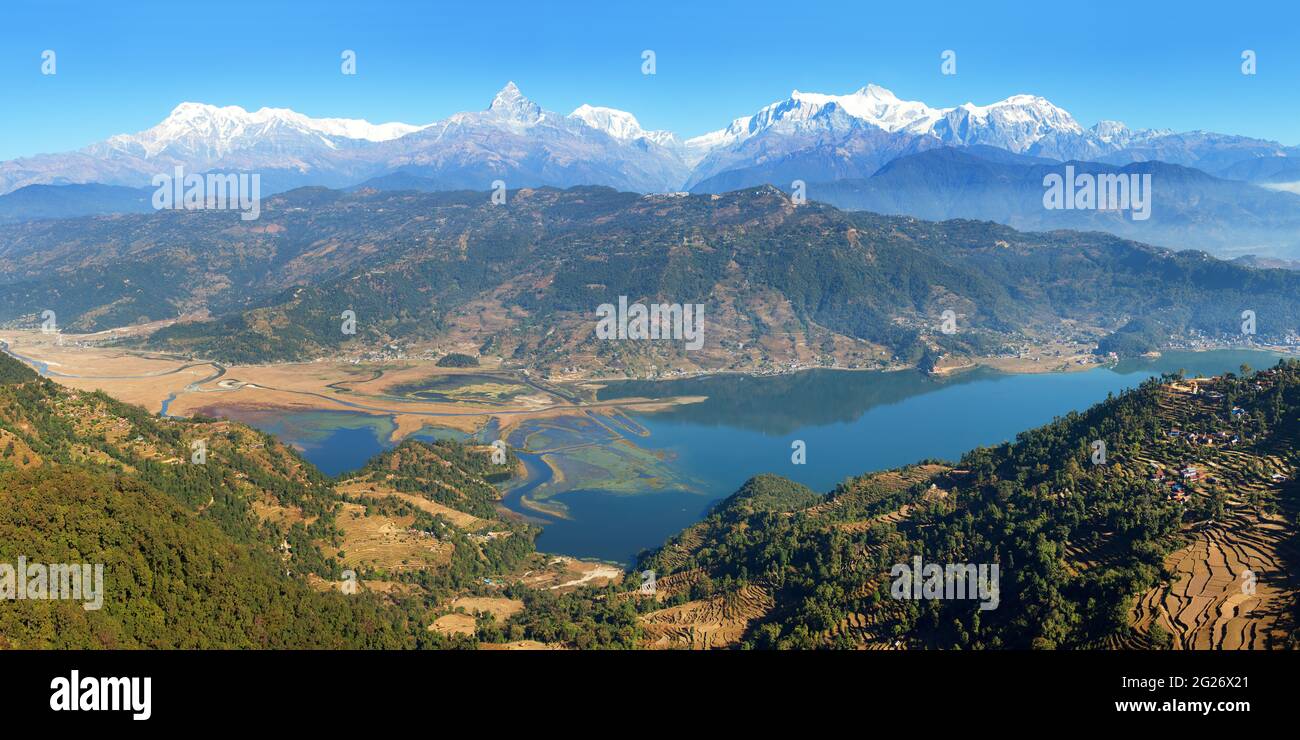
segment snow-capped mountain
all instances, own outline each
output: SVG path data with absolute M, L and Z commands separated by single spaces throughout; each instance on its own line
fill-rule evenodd
M 797 122 L 806 123 L 817 120 L 818 115 L 834 106 L 849 116 L 889 132 L 907 130 L 913 133 L 924 133 L 942 117 L 945 111 L 932 108 L 921 102 L 900 100 L 890 91 L 872 83 L 853 93 L 845 95 L 834 95 L 793 91 L 790 98 L 770 104 L 751 116 L 737 119 L 725 129 L 698 138 L 707 138 L 722 145 L 736 144 L 773 127 Z
M 1103 121 L 1086 130 L 1066 111 L 1042 97 L 1018 94 L 984 106 L 968 103 L 944 109 L 901 98 L 874 83 L 842 95 L 798 91 L 716 131 L 683 140 L 669 131 L 645 130 L 631 112 L 585 104 L 566 115 L 550 112 L 526 97 L 512 81 L 503 87 L 484 110 L 460 113 L 427 125 L 310 117 L 281 107 L 254 110 L 182 102 L 160 124 L 136 134 L 118 135 L 74 152 L 27 157 L 0 163 L 0 194 L 33 184 L 96 183 L 144 188 L 154 175 L 182 164 L 192 173 L 210 170 L 261 172 L 265 193 L 306 184 L 340 187 L 390 175 L 418 176 L 436 187 L 486 189 L 499 178 L 511 186 L 596 184 L 646 192 L 688 189 L 717 191 L 765 183 L 818 182 L 867 177 L 895 158 L 945 146 L 994 148 L 1040 158 L 1116 163 L 1161 160 L 1219 174 L 1292 171 L 1271 161 L 1300 156 L 1300 149 L 1262 140 L 1203 132 L 1179 134 L 1165 130 L 1131 130 L 1119 122 Z
M 136 134 L 117 135 L 73 153 L 38 155 L 0 163 L 0 192 L 8 192 L 30 184 L 98 183 L 136 187 L 148 186 L 153 176 L 180 165 L 195 173 L 211 170 L 260 171 L 273 189 L 309 184 L 343 185 L 352 182 L 362 169 L 355 160 L 340 154 L 407 135 L 423 127 L 402 123 L 373 124 L 364 120 L 336 118 L 315 119 L 288 109 L 264 108 L 251 112 L 237 106 L 224 107 L 188 102 L 177 105 L 160 124 Z
M 766 183 L 787 184 L 794 178 L 813 183 L 869 176 L 892 159 L 944 146 L 990 146 L 1014 153 L 1058 160 L 1097 161 L 1116 165 L 1157 160 L 1202 169 L 1213 174 L 1234 177 L 1234 173 L 1292 171 L 1288 166 L 1248 167 L 1254 160 L 1300 157 L 1300 148 L 1283 146 L 1275 142 L 1207 132 L 1176 133 L 1169 130 L 1133 130 L 1116 121 L 1102 121 L 1086 130 L 1066 111 L 1040 96 L 1018 94 L 987 105 L 964 104 L 949 108 L 935 108 L 918 101 L 905 101 L 878 85 L 869 85 L 847 95 L 829 95 L 794 91 L 788 99 L 767 105 L 751 116 L 735 119 L 728 127 L 686 141 L 708 150 L 691 172 L 688 188 L 715 192 Z
M 1047 134 L 1061 132 L 1079 134 L 1083 130 L 1067 112 L 1041 97 L 1026 95 L 1016 95 L 986 106 L 977 106 L 971 103 L 945 109 L 933 108 L 922 102 L 901 100 L 891 91 L 873 83 L 845 96 L 793 91 L 788 99 L 765 106 L 752 116 L 737 119 L 727 128 L 701 137 L 722 146 L 734 145 L 774 127 L 795 122 L 807 124 L 815 122 L 833 107 L 854 119 L 891 133 L 898 132 L 938 138 L 945 145 L 988 144 L 1020 153 Z
M 582 121 L 591 127 L 601 131 L 616 139 L 624 141 L 633 141 L 644 138 L 661 146 L 672 147 L 678 145 L 677 137 L 671 132 L 659 130 L 655 131 L 644 130 L 633 114 L 615 109 L 584 104 L 573 111 L 569 117 Z
M 606 185 L 626 190 L 654 192 L 677 188 L 689 171 L 671 137 L 643 131 L 631 114 L 616 110 L 585 107 L 568 116 L 545 110 L 524 96 L 512 81 L 499 92 L 485 111 L 458 113 L 413 133 L 369 148 L 361 156 L 375 164 L 376 173 L 399 172 L 426 178 L 446 189 L 488 189 L 495 180 L 503 180 L 509 188 L 548 185 L 566 187 L 582 184 Z
M 486 112 L 487 116 L 515 125 L 526 127 L 539 123 L 546 115 L 539 105 L 525 97 L 512 80 L 496 94 Z M 472 114 L 458 114 L 452 118 L 465 119 Z
M 926 133 L 936 137 L 945 145 L 985 145 L 998 147 L 1015 153 L 1025 153 L 1047 135 L 1082 135 L 1083 129 L 1067 112 L 1041 97 L 1028 95 L 1015 95 L 984 107 L 968 103 L 943 111 L 942 118 L 927 128 Z
M 237 106 L 218 107 L 199 103 L 186 102 L 177 106 L 163 122 L 139 134 L 114 136 L 102 143 L 85 149 L 88 153 L 104 155 L 118 153 L 145 158 L 170 156 L 178 159 L 216 161 L 234 152 L 262 148 L 272 143 L 283 148 L 289 145 L 307 146 L 318 145 L 332 151 L 355 141 L 376 142 L 388 141 L 418 130 L 423 127 L 402 123 L 372 124 L 365 120 L 333 118 L 315 119 L 288 109 L 263 108 L 251 113 Z
M 689 185 L 715 190 L 781 180 L 774 170 L 804 175 L 798 179 L 813 181 L 868 176 L 892 158 L 941 146 L 992 146 L 1016 153 L 1029 153 L 1038 142 L 1049 136 L 1078 137 L 1084 130 L 1067 112 L 1038 96 L 1018 95 L 982 107 L 969 103 L 950 108 L 933 108 L 922 102 L 902 100 L 885 88 L 872 84 L 846 95 L 829 95 L 794 91 L 788 99 L 768 105 L 749 117 L 735 120 L 728 128 L 705 135 L 715 146 L 694 171 Z
M 426 178 L 447 189 L 488 189 L 497 178 L 511 186 L 602 184 L 628 190 L 657 191 L 679 188 L 689 171 L 684 148 L 670 132 L 644 131 L 631 113 L 585 105 L 569 116 L 548 111 L 527 98 L 512 81 L 499 91 L 485 110 L 460 113 L 426 126 L 397 123 L 373 124 L 363 120 L 309 117 L 287 109 L 264 108 L 250 113 L 240 107 L 182 103 L 160 124 L 137 134 L 115 136 L 76 152 L 34 156 L 0 163 L 0 194 L 33 184 L 96 183 L 148 187 L 153 176 L 180 164 L 195 173 L 211 170 L 261 172 L 264 194 L 312 183 L 338 188 L 391 173 L 406 173 Z
M 795 134 L 804 134 L 827 128 L 834 123 L 845 124 L 843 119 L 835 119 L 836 112 L 889 133 L 911 130 L 915 133 L 922 133 L 942 117 L 942 112 L 919 102 L 899 100 L 891 91 L 870 83 L 856 92 L 846 95 L 831 95 L 793 91 L 790 98 L 765 106 L 753 115 L 735 119 L 725 128 L 685 140 L 685 146 L 702 159 L 710 153 L 737 149 L 750 139 L 775 128 Z

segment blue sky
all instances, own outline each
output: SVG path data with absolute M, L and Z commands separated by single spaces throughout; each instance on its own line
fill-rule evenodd
M 508 79 L 547 109 L 566 113 L 584 102 L 630 110 L 649 128 L 666 128 L 688 137 L 717 128 L 797 89 L 841 94 L 875 81 L 904 98 L 945 106 L 966 102 L 987 103 L 1021 92 L 1044 95 L 1088 126 L 1107 117 L 1138 127 L 1215 130 L 1300 144 L 1300 11 L 1295 3 L 1163 3 L 1164 9 L 1131 2 L 857 2 L 696 0 L 510 1 L 505 0 L 314 2 L 69 2 L 62 0 L 9 0 L 0 28 L 0 159 L 76 148 L 117 133 L 138 131 L 157 123 L 180 101 L 293 108 L 307 114 L 427 123 L 457 111 L 483 108 Z M 1242 76 L 1239 57 L 1245 48 L 1258 53 L 1258 75 Z M 957 75 L 940 75 L 940 53 L 947 48 L 957 52 Z M 357 51 L 358 75 L 340 74 L 341 50 Z M 57 52 L 57 75 L 40 74 L 42 50 Z M 641 75 L 641 50 L 657 53 L 657 75 Z

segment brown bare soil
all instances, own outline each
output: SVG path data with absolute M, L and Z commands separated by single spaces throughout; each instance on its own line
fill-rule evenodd
M 504 650 L 508 651 L 515 650 L 564 650 L 569 649 L 563 645 L 542 642 L 534 640 L 521 640 L 517 641 L 504 643 L 482 643 L 478 646 L 480 650 Z
M 367 496 L 379 498 L 394 498 L 409 503 L 425 512 L 445 518 L 458 528 L 467 531 L 477 531 L 489 525 L 488 521 L 446 506 L 418 495 L 397 491 L 387 486 L 362 480 L 351 480 L 338 485 L 336 490 L 348 497 Z
M 499 623 L 503 622 L 524 608 L 524 604 L 521 600 L 500 597 L 464 596 L 452 601 L 449 606 L 454 610 L 462 610 L 468 614 L 491 613 Z
M 657 649 L 705 649 L 729 647 L 737 643 L 753 620 L 762 617 L 773 607 L 774 602 L 767 590 L 756 585 L 747 585 L 734 592 L 715 596 L 647 613 L 641 618 L 646 634 L 646 646 Z
M 545 566 L 524 573 L 519 580 L 522 584 L 531 588 L 555 590 L 563 593 L 584 586 L 602 587 L 611 583 L 621 582 L 624 572 L 621 568 L 604 563 L 584 561 L 564 556 L 554 556 L 549 559 Z
M 19 469 L 38 467 L 43 464 L 43 459 L 28 446 L 24 441 L 8 431 L 0 429 L 0 459 Z
M 476 618 L 471 615 L 454 613 L 444 615 L 436 619 L 428 626 L 427 630 L 449 635 L 457 634 L 466 635 L 473 635 L 476 631 Z
M 345 503 L 337 518 L 337 525 L 343 531 L 344 541 L 340 549 L 346 553 L 340 562 L 347 567 L 362 566 L 395 570 L 410 570 L 447 565 L 450 561 L 453 545 L 428 534 L 411 529 L 415 517 L 391 517 L 375 514 L 365 517 L 365 507 L 357 504 Z

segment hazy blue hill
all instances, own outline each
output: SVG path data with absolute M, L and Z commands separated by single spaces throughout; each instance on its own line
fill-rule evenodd
M 424 192 L 434 192 L 447 189 L 443 187 L 439 181 L 431 178 L 420 176 L 403 171 L 398 171 L 369 179 L 345 189 L 351 192 L 369 189 L 384 191 L 391 191 L 408 190 Z
M 1235 179 L 1258 183 L 1291 183 L 1300 181 L 1300 158 L 1293 157 L 1260 157 L 1239 162 L 1223 170 L 1218 174 L 1227 179 Z
M 1025 158 L 946 148 L 900 157 L 888 163 L 870 177 L 808 184 L 808 196 L 844 208 L 938 220 L 961 218 L 990 220 L 1028 230 L 1072 229 L 1106 231 L 1123 237 L 1178 249 L 1190 248 L 1231 253 L 1247 248 L 1279 257 L 1300 254 L 1300 195 L 1269 190 L 1250 183 L 1215 177 L 1196 169 L 1159 162 L 1143 162 L 1119 166 L 1092 162 L 1044 163 Z M 1120 213 L 1091 210 L 1050 210 L 1043 207 L 1044 176 L 1063 173 L 1067 163 L 1078 173 L 1151 174 L 1153 194 L 1150 219 L 1139 221 Z
M 152 210 L 152 189 L 96 184 L 71 184 L 67 185 L 30 185 L 0 196 L 0 222 L 11 222 L 118 213 L 144 213 Z

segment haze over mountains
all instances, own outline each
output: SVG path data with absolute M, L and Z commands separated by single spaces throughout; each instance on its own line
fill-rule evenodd
M 1073 229 L 1102 231 L 1149 243 L 1173 247 L 1203 249 L 1229 258 L 1247 254 L 1300 255 L 1300 199 L 1296 195 L 1237 180 L 1216 177 L 1193 167 L 1157 161 L 1141 161 L 1120 165 L 1095 162 L 1073 162 L 1070 166 L 1081 175 L 1129 177 L 1151 175 L 1152 201 L 1151 217 L 1140 221 L 1121 211 L 1098 209 L 1050 209 L 1042 207 L 1044 177 L 1062 172 L 1064 166 L 1051 160 L 1012 154 L 996 148 L 978 146 L 962 148 L 940 148 L 893 159 L 870 177 L 807 184 L 807 196 L 847 209 L 906 215 L 932 220 L 963 218 L 991 220 L 1025 230 Z
M 1176 248 L 1202 248 L 1233 256 L 1252 252 L 1284 257 L 1296 253 L 1300 211 L 1300 148 L 1270 141 L 1202 131 L 1134 130 L 1110 120 L 1085 128 L 1066 111 L 1040 96 L 1017 94 L 990 104 L 938 108 L 904 99 L 873 83 L 843 96 L 798 91 L 710 133 L 685 140 L 671 132 L 645 130 L 631 112 L 584 104 L 568 115 L 545 110 L 510 82 L 480 111 L 459 113 L 427 125 L 304 116 L 291 110 L 180 103 L 161 124 L 137 134 L 116 136 L 74 152 L 30 156 L 0 163 L 1 221 L 141 210 L 135 193 L 96 191 L 24 190 L 33 185 L 98 184 L 148 190 L 153 177 L 183 166 L 187 172 L 259 172 L 264 195 L 308 185 L 427 190 L 487 190 L 499 179 L 509 187 L 601 185 L 634 192 L 722 192 L 769 183 L 788 189 L 795 180 L 809 184 L 809 196 L 839 205 L 928 218 L 973 217 L 1025 228 L 1098 228 Z M 1066 161 L 1088 161 L 1119 168 L 1145 162 L 1160 173 L 1153 220 L 1140 225 L 1117 223 L 1114 214 L 1046 212 L 1040 203 L 1043 168 Z

